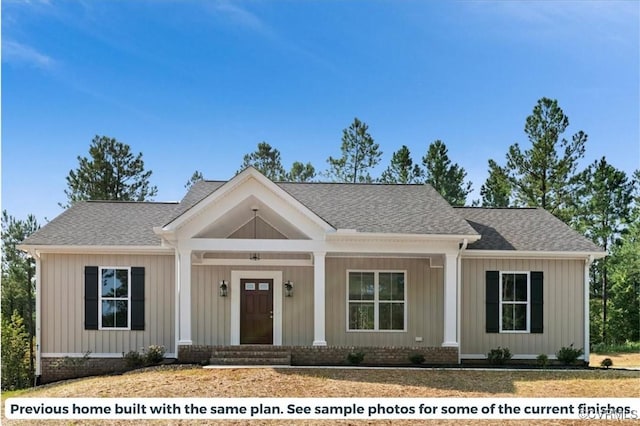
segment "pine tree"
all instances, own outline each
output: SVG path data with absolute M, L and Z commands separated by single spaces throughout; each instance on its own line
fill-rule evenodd
M 203 173 L 197 170 L 196 170 L 189 179 L 184 186 L 187 191 L 196 183 L 200 181 L 204 180 Z
M 488 162 L 489 166 L 489 176 L 485 182 L 481 187 L 480 193 L 482 197 L 482 205 L 486 207 L 509 207 L 511 198 L 512 189 L 512 185 L 509 179 L 507 171 L 502 167 L 497 164 L 494 160 L 490 159 Z
M 626 173 L 611 166 L 603 156 L 599 161 L 594 162 L 577 177 L 581 184 L 576 192 L 577 198 L 571 221 L 572 225 L 583 233 L 606 251 L 614 247 L 619 240 L 622 232 L 626 229 L 631 217 L 631 208 L 633 197 L 634 181 L 628 179 Z M 596 287 L 593 292 L 602 298 L 602 340 L 607 343 L 608 313 L 608 294 L 609 290 L 608 275 L 608 259 L 604 258 L 594 263 L 596 277 L 600 278 L 600 292 Z
M 315 169 L 311 163 L 304 164 L 297 161 L 292 164 L 291 170 L 286 175 L 286 180 L 290 182 L 308 182 L 314 179 L 316 175 Z
M 560 138 L 569 125 L 569 119 L 558 105 L 557 100 L 542 97 L 537 103 L 531 115 L 526 118 L 525 130 L 532 148 L 523 151 L 518 143 L 511 146 L 507 154 L 507 165 L 506 169 L 509 174 L 514 196 L 517 204 L 535 207 L 542 207 L 566 222 L 571 218 L 568 206 L 572 204 L 571 197 L 575 188 L 578 162 L 584 155 L 587 136 L 582 130 L 574 134 L 571 141 Z
M 265 141 L 258 143 L 257 150 L 251 153 L 244 155 L 242 165 L 238 173 L 250 166 L 255 168 L 272 181 L 280 181 L 285 180 L 286 173 L 281 161 L 281 155 L 279 150 L 274 148 Z
M 424 173 L 418 164 L 414 164 L 409 150 L 407 146 L 403 145 L 398 151 L 394 152 L 389 167 L 382 173 L 380 181 L 384 183 L 398 183 L 402 184 L 419 183 L 423 177 Z
M 334 158 L 330 156 L 327 161 L 330 167 L 326 174 L 330 179 L 336 182 L 347 182 L 351 183 L 366 182 L 372 182 L 373 180 L 369 171 L 379 163 L 382 153 L 379 149 L 379 145 L 374 140 L 368 132 L 368 125 L 355 117 L 350 127 L 343 130 L 341 150 L 342 154 L 340 158 Z
M 465 205 L 467 196 L 471 191 L 472 184 L 470 181 L 465 183 L 466 171 L 456 163 L 452 164 L 448 156 L 448 150 L 445 144 L 439 140 L 435 140 L 429 147 L 427 153 L 422 160 L 425 169 L 426 183 L 430 184 L 441 195 L 453 206 L 461 206 Z
M 116 139 L 104 136 L 97 136 L 92 140 L 89 150 L 89 158 L 78 156 L 79 168 L 70 171 L 66 179 L 68 188 L 64 191 L 68 199 L 66 205 L 60 205 L 66 208 L 78 201 L 85 200 L 111 200 L 134 201 L 147 201 L 157 194 L 157 188 L 148 182 L 152 171 L 145 171 L 141 152 L 134 156 L 129 145 L 117 141 Z

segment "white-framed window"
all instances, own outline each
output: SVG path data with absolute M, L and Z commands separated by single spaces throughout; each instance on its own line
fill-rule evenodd
M 363 271 L 347 270 L 347 331 L 406 331 L 406 271 Z
M 530 329 L 531 281 L 529 272 L 511 271 L 500 272 L 500 292 L 499 307 L 500 331 L 504 333 L 528 333 Z
M 131 321 L 131 311 L 130 307 L 131 295 L 131 267 L 99 267 L 99 286 L 98 297 L 99 295 L 98 307 L 99 329 L 113 329 L 129 330 Z

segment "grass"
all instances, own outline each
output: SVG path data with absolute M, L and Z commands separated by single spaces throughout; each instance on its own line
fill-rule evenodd
M 601 343 L 593 346 L 592 352 L 601 354 L 612 353 L 636 353 L 640 354 L 640 341 L 636 342 L 626 341 L 628 342 L 617 344 L 605 344 Z
M 590 361 L 589 365 L 593 367 L 600 367 L 600 362 L 605 358 L 610 358 L 613 362 L 613 368 L 630 368 L 628 367 L 640 368 L 640 352 L 634 353 L 629 353 L 625 352 L 615 353 L 607 352 L 609 353 L 594 353 L 590 354 Z
M 541 371 L 537 370 L 495 371 L 407 369 L 276 369 L 270 368 L 248 369 L 209 369 L 165 366 L 116 376 L 82 379 L 44 386 L 34 390 L 21 393 L 20 397 L 161 397 L 335 397 L 339 398 L 362 397 L 384 398 L 389 397 L 465 397 L 501 398 L 506 397 L 637 397 L 640 386 L 640 371 L 603 370 Z M 60 421 L 45 424 L 104 424 L 104 421 Z M 342 424 L 391 424 L 387 421 L 357 422 L 352 421 Z M 16 425 L 33 423 L 10 421 L 3 417 L 2 424 Z M 257 421 L 251 424 L 284 424 L 288 422 Z M 465 424 L 490 424 L 493 422 L 477 420 Z M 392 425 L 415 424 L 409 421 L 394 421 Z M 335 422 L 312 421 L 307 424 L 334 424 Z M 131 425 L 126 421 L 111 421 L 115 425 Z M 202 424 L 197 421 L 183 421 L 175 424 Z M 165 424 L 156 420 L 155 422 L 136 422 L 136 424 Z M 506 424 L 536 424 L 531 421 L 515 422 Z M 574 424 L 574 421 L 559 421 L 554 424 Z M 549 424 L 541 420 L 540 424 Z

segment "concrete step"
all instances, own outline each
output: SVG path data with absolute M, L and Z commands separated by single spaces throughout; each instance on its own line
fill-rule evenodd
M 271 351 L 233 351 L 235 350 L 223 351 L 217 350 L 212 352 L 211 358 L 286 358 L 290 357 L 289 352 L 283 351 L 277 351 L 279 352 Z
M 210 365 L 290 365 L 291 362 L 289 357 L 284 358 L 280 357 L 276 358 L 248 358 L 237 357 L 233 358 L 210 358 Z
M 275 346 L 253 345 L 239 345 L 241 346 L 217 347 L 211 352 L 210 365 L 290 365 L 291 361 L 291 354 L 287 349 Z

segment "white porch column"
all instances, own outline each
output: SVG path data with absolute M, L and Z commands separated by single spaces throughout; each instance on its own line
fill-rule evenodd
M 444 265 L 444 340 L 442 344 L 443 347 L 458 347 L 459 343 L 457 337 L 457 305 L 458 299 L 457 295 L 458 291 L 457 286 L 457 253 L 446 253 L 444 256 L 445 260 Z
M 178 345 L 192 345 L 191 334 L 191 250 L 185 249 L 178 249 L 176 258 L 178 264 L 176 269 L 178 277 L 177 285 L 178 293 L 178 311 L 176 315 L 178 319 Z
M 314 335 L 313 346 L 326 346 L 327 344 L 325 337 L 325 260 L 326 252 L 313 252 L 314 260 Z

